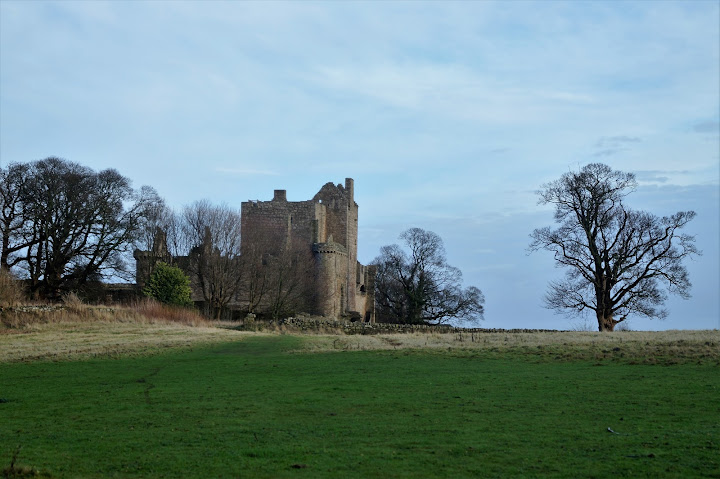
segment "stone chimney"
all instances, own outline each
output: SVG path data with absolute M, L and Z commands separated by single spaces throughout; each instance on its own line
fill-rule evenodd
M 286 190 L 274 190 L 274 196 L 273 201 L 287 201 L 286 194 Z

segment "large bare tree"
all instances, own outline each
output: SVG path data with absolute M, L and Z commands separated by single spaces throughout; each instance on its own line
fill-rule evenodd
M 401 234 L 400 238 L 405 242 L 406 250 L 397 245 L 382 246 L 380 255 L 372 261 L 378 266 L 376 286 L 377 317 L 379 321 L 416 324 L 442 324 L 454 320 L 476 321 L 482 318 L 484 311 L 484 298 L 480 290 L 475 287 L 462 288 L 462 274 L 459 269 L 447 264 L 442 240 L 437 234 L 418 228 L 411 228 Z
M 662 307 L 667 297 L 666 291 L 688 299 L 691 284 L 682 259 L 699 253 L 694 244 L 694 237 L 679 231 L 696 216 L 694 211 L 687 211 L 660 218 L 647 212 L 631 210 L 623 204 L 624 199 L 637 185 L 634 174 L 612 170 L 608 165 L 594 163 L 585 166 L 578 172 L 565 173 L 559 180 L 543 185 L 539 193 L 539 204 L 554 204 L 556 228 L 546 227 L 533 230 L 530 251 L 543 249 L 553 252 L 558 265 L 568 267 L 564 279 L 550 283 L 544 302 L 548 308 L 571 314 L 579 314 L 587 310 L 594 312 L 598 322 L 598 331 L 613 331 L 616 325 L 632 314 L 663 319 L 668 313 Z
M 63 293 L 83 286 L 89 282 L 109 276 L 128 273 L 127 253 L 136 236 L 148 198 L 131 188 L 130 181 L 113 169 L 96 172 L 89 168 L 59 158 L 51 157 L 28 164 L 26 180 L 22 187 L 22 229 L 17 232 L 21 240 L 14 247 L 22 246 L 22 259 L 11 260 L 24 269 L 29 280 L 31 293 L 52 300 L 58 300 Z

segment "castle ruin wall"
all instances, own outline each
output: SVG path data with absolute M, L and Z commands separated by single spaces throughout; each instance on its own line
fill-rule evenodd
M 241 255 L 250 258 L 264 258 L 268 255 L 277 256 L 288 250 L 305 251 L 314 257 L 314 273 L 307 280 L 315 302 L 312 313 L 335 318 L 348 315 L 366 322 L 374 322 L 375 316 L 374 284 L 376 271 L 375 266 L 364 266 L 357 261 L 358 223 L 358 206 L 354 199 L 354 181 L 347 177 L 344 186 L 340 184 L 326 183 L 310 201 L 288 201 L 286 190 L 275 190 L 271 201 L 244 201 L 241 206 Z M 172 262 L 188 272 L 190 257 L 171 258 L 167 252 L 163 233 L 151 251 L 135 251 L 137 283 L 141 288 L 157 261 Z M 201 299 L 195 283 L 193 287 L 193 300 Z

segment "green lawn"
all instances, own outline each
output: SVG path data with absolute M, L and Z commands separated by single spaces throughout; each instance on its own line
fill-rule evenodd
M 537 477 L 720 477 L 720 367 L 710 364 L 636 365 L 615 361 L 562 361 L 510 353 L 504 357 L 480 351 L 379 351 L 294 353 L 304 339 L 292 336 L 261 337 L 184 352 L 172 352 L 149 357 L 87 361 L 0 364 L 0 470 L 8 466 L 18 446 L 17 463 L 51 473 L 53 477 L 227 477 Z

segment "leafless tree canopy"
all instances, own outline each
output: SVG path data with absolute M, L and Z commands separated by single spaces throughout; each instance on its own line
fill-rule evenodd
M 314 263 L 311 250 L 305 245 L 290 245 L 276 255 L 265 257 L 267 300 L 265 313 L 273 319 L 284 317 L 300 312 L 306 312 L 311 310 L 313 301 L 310 285 L 314 272 Z
M 544 185 L 538 193 L 540 197 L 539 204 L 554 204 L 556 228 L 546 227 L 533 230 L 530 251 L 543 249 L 553 252 L 559 265 L 567 268 L 564 279 L 550 284 L 545 300 L 548 308 L 576 315 L 586 310 L 594 311 L 600 331 L 612 330 L 630 314 L 661 318 L 668 314 L 662 307 L 667 297 L 666 291 L 688 298 L 691 285 L 686 269 L 682 263 L 683 258 L 699 253 L 694 244 L 694 238 L 679 231 L 696 216 L 694 211 L 688 211 L 661 218 L 646 212 L 630 210 L 623 203 L 624 197 L 637 187 L 634 175 L 613 170 L 604 164 L 589 164 L 576 173 L 567 173 L 558 180 Z
M 211 309 L 212 316 L 219 318 L 228 305 L 238 295 L 242 280 L 240 253 L 240 213 L 224 205 L 216 206 L 204 199 L 184 208 L 182 215 L 182 231 L 187 243 L 192 247 L 189 256 L 191 274 L 194 282 L 202 293 L 204 301 Z
M 460 270 L 447 264 L 442 240 L 437 234 L 417 228 L 411 228 L 400 235 L 408 250 L 396 245 L 382 246 L 380 255 L 372 261 L 379 266 L 376 281 L 377 316 L 379 321 L 418 324 L 439 324 L 446 323 L 453 319 L 462 319 L 472 321 L 482 319 L 484 298 L 480 290 L 476 287 L 462 288 L 462 274 Z
M 2 221 L 2 267 L 7 268 L 17 265 L 29 280 L 31 293 L 53 300 L 59 299 L 62 293 L 82 286 L 93 280 L 100 279 L 110 274 L 121 275 L 127 272 L 127 251 L 136 238 L 144 212 L 150 199 L 146 195 L 149 190 L 133 191 L 128 180 L 113 169 L 96 172 L 84 166 L 57 158 L 52 157 L 25 165 L 13 164 L 2 170 L 1 187 L 3 216 Z
M 173 211 L 169 208 L 153 187 L 149 186 L 142 186 L 140 191 L 142 196 L 147 199 L 143 205 L 143 209 L 141 217 L 139 230 L 135 240 L 134 248 L 143 251 L 151 251 L 159 239 L 158 234 L 169 235 L 169 231 L 173 229 L 173 225 L 176 224 Z
M 266 253 L 263 244 L 263 238 L 258 236 L 256 231 L 245 231 L 244 236 L 244 255 L 241 259 L 242 273 L 238 299 L 246 312 L 256 314 L 274 319 L 288 316 L 300 312 L 311 311 L 317 300 L 312 296 L 311 287 L 315 264 L 311 251 L 305 244 L 299 245 L 292 243 L 273 254 Z

